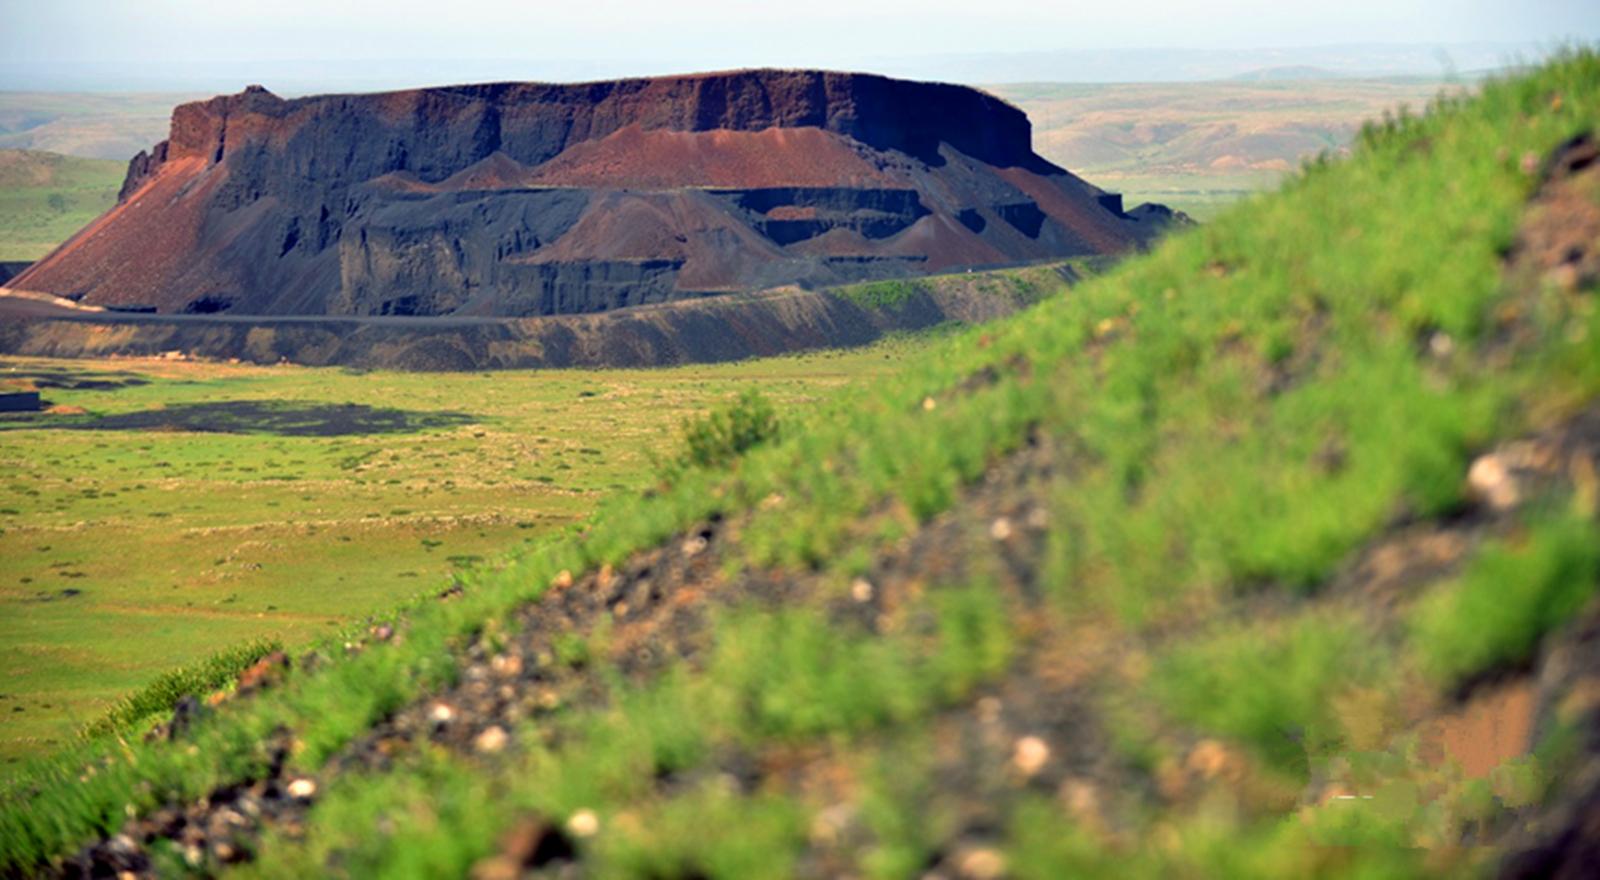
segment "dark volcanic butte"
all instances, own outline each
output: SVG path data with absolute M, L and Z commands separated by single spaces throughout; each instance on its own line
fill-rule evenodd
M 16 279 L 11 286 L 111 305 L 155 305 L 160 311 L 273 315 L 427 315 L 530 316 L 586 312 L 786 284 L 824 284 L 1127 250 L 1148 242 L 1172 217 L 1155 205 L 1124 213 L 1120 201 L 1033 154 L 1029 121 L 1019 109 L 975 89 L 842 73 L 759 70 L 573 85 L 497 84 L 283 100 L 259 87 L 175 109 L 169 139 L 133 160 L 118 205 Z

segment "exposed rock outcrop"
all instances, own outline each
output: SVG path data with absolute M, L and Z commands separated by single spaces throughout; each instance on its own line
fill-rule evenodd
M 0 261 L 0 286 L 6 285 L 11 279 L 25 271 L 32 264 L 24 261 Z
M 845 73 L 757 70 L 571 85 L 509 83 L 284 100 L 260 87 L 176 108 L 169 139 L 133 159 L 117 206 L 14 281 L 13 286 L 105 305 L 152 305 L 167 313 L 523 316 L 579 313 L 792 283 L 821 284 L 1133 249 L 1172 221 L 1165 211 L 1135 210 L 1032 153 L 1030 124 L 1021 110 L 974 89 Z

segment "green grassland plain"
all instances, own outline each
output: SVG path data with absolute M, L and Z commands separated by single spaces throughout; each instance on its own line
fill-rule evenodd
M 30 261 L 42 257 L 58 244 L 114 205 L 125 171 L 125 162 L 83 158 L 38 151 L 0 149 L 0 261 Z
M 76 362 L 0 359 L 0 378 L 32 379 L 51 403 L 86 411 L 0 420 L 0 748 L 0 762 L 50 749 L 122 695 L 163 671 L 259 636 L 300 643 L 430 590 L 580 520 L 608 493 L 642 490 L 654 479 L 653 459 L 680 445 L 680 422 L 747 388 L 758 388 L 786 413 L 845 383 L 882 374 L 919 343 L 900 339 L 861 350 L 652 371 L 533 371 L 486 374 L 359 373 L 339 370 L 160 361 Z

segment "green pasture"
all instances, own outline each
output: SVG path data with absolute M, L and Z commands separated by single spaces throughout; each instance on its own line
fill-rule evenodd
M 783 410 L 799 409 L 841 385 L 883 374 L 921 343 L 902 340 L 859 350 L 668 370 L 504 372 L 480 374 L 359 373 L 341 370 L 145 361 L 87 362 L 0 359 L 0 378 L 31 380 L 54 406 L 85 410 L 0 419 L 0 713 L 0 761 L 60 745 L 119 696 L 165 670 L 258 635 L 300 643 L 418 594 L 446 589 L 453 578 L 555 534 L 590 513 L 600 497 L 647 487 L 655 472 L 652 458 L 676 451 L 682 420 L 746 389 L 757 388 Z

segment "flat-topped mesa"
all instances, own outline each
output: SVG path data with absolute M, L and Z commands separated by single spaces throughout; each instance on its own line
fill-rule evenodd
M 545 162 L 579 141 L 598 140 L 627 127 L 685 132 L 758 131 L 773 128 L 819 128 L 873 147 L 932 160 L 942 142 L 990 165 L 1019 165 L 1033 160 L 1030 124 L 1022 110 L 988 94 L 960 86 L 897 80 L 875 75 L 813 71 L 751 70 L 734 72 L 579 84 L 502 83 L 284 100 L 256 85 L 238 94 L 182 105 L 175 110 L 169 140 L 131 168 L 126 194 L 168 158 L 201 157 L 214 164 L 235 153 L 269 144 L 326 173 L 361 179 L 404 170 L 430 182 L 445 179 L 498 151 L 530 167 Z M 329 128 L 358 138 L 364 149 L 349 150 L 350 137 L 326 138 Z
M 596 310 L 788 283 L 829 283 L 1125 250 L 1145 243 L 1161 225 L 1033 154 L 1026 114 L 1001 100 L 972 88 L 824 71 L 752 70 L 580 84 L 500 83 L 284 100 L 259 86 L 175 109 L 169 139 L 132 159 L 118 205 L 17 280 L 18 285 L 104 304 L 150 304 L 164 311 L 218 311 L 257 314 L 469 314 L 519 316 Z

